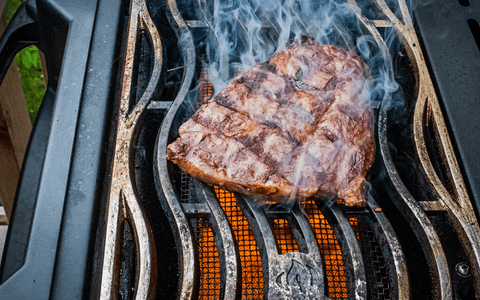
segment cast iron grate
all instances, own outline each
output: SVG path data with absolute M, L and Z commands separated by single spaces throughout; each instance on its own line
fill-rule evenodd
M 228 219 L 233 231 L 238 246 L 242 269 L 242 299 L 263 299 L 263 284 L 264 286 L 262 265 L 260 253 L 252 231 L 246 218 L 237 204 L 233 194 L 217 187 L 215 187 L 215 193 Z
M 192 226 L 194 227 L 195 237 L 198 247 L 198 254 L 200 270 L 200 281 L 199 286 L 200 286 L 198 299 L 213 299 L 219 295 L 221 287 L 220 268 L 220 264 L 219 257 L 213 231 L 209 225 L 208 220 L 203 218 L 196 219 L 192 219 Z
M 340 246 L 330 226 L 325 218 L 319 210 L 313 200 L 312 200 L 305 203 L 305 211 L 309 217 L 309 222 L 316 237 L 319 247 L 320 252 L 324 261 L 326 278 L 327 282 L 326 286 L 328 295 L 331 299 L 348 299 L 347 288 L 347 281 L 344 263 Z
M 361 249 L 366 271 L 367 281 L 367 290 L 369 295 L 369 299 L 376 300 L 380 300 L 391 299 L 391 288 L 388 275 L 387 265 L 380 244 L 379 244 L 375 233 L 370 225 L 371 221 L 369 216 L 365 215 L 349 219 L 360 243 Z

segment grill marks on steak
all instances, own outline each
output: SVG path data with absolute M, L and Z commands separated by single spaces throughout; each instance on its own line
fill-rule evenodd
M 299 90 L 294 87 L 294 83 L 290 78 L 273 73 L 263 71 L 259 66 L 255 66 L 243 73 L 239 79 L 235 80 L 216 96 L 213 100 L 224 106 L 232 109 L 272 128 L 279 128 L 289 134 L 297 141 L 304 141 L 309 134 L 315 130 L 316 122 L 316 116 L 320 115 L 327 109 L 328 104 L 323 101 L 319 101 L 310 93 Z M 263 76 L 258 76 L 258 74 L 263 74 Z
M 233 81 L 211 101 L 203 105 L 179 130 L 180 138 L 167 147 L 167 158 L 180 166 L 182 170 L 211 184 L 219 185 L 229 190 L 245 193 L 271 201 L 280 201 L 294 192 L 301 196 L 336 195 L 348 205 L 363 205 L 365 175 L 374 158 L 374 142 L 370 120 L 373 113 L 359 102 L 359 95 L 364 79 L 365 66 L 359 57 L 334 46 L 309 44 L 284 50 L 265 63 L 256 65 Z
M 285 163 L 290 163 L 285 156 L 291 156 L 289 152 L 294 150 L 293 144 L 283 136 L 280 130 L 271 128 L 253 120 L 244 115 L 220 105 L 213 101 L 200 107 L 198 111 L 185 123 L 179 129 L 180 138 L 167 147 L 167 157 L 191 175 L 200 178 L 211 185 L 216 184 L 234 191 L 264 195 L 274 200 L 278 200 L 289 195 L 292 191 L 291 184 L 275 172 Z

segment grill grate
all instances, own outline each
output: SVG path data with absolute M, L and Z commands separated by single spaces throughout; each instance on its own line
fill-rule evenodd
M 320 252 L 324 260 L 326 278 L 327 280 L 327 286 L 328 296 L 332 299 L 338 300 L 343 299 L 348 299 L 347 288 L 347 281 L 344 263 L 339 244 L 330 226 L 325 218 L 319 210 L 313 200 L 311 200 L 305 203 L 305 211 L 309 217 L 309 222 L 316 237 L 319 246 Z
M 263 299 L 263 274 L 261 258 L 253 233 L 246 218 L 237 204 L 234 195 L 227 191 L 215 187 L 215 192 L 220 203 L 231 225 L 239 250 L 242 269 L 242 299 Z
M 375 233 L 369 224 L 371 223 L 368 216 L 360 216 L 357 218 L 350 218 L 349 220 L 359 240 L 366 270 L 367 282 L 367 290 L 371 300 L 380 300 L 391 299 L 391 289 L 387 273 L 387 265 L 381 248 L 379 244 Z

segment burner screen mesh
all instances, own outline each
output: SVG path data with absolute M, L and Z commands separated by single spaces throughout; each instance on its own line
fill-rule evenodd
M 327 280 L 327 290 L 328 296 L 332 299 L 348 299 L 347 288 L 347 282 L 345 268 L 341 250 L 337 240 L 330 226 L 327 221 L 318 209 L 313 200 L 305 202 L 305 211 L 309 217 L 309 222 L 316 237 L 319 247 L 319 249 L 324 261 Z
M 246 218 L 237 204 L 234 195 L 227 191 L 215 187 L 215 191 L 218 199 L 231 225 L 238 245 L 242 267 L 242 299 L 263 299 L 263 274 L 261 258 L 253 233 Z
M 191 176 L 181 171 L 181 199 L 180 199 L 182 203 L 187 203 L 192 202 L 195 194 L 194 189 L 194 185 L 192 181 L 193 180 Z
M 199 299 L 213 299 L 219 295 L 221 286 L 220 271 L 220 263 L 216 244 L 213 232 L 208 223 L 208 220 L 201 218 L 191 220 L 197 226 L 194 226 L 195 235 L 198 246 L 198 253 L 200 269 L 200 280 Z
M 284 254 L 290 252 L 299 252 L 298 245 L 292 231 L 290 225 L 286 219 L 276 218 L 278 219 L 269 219 L 269 223 L 272 230 L 275 238 L 277 242 L 277 248 L 280 254 Z

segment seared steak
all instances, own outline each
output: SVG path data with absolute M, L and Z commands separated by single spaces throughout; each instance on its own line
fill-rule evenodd
M 228 190 L 247 194 L 256 199 L 267 201 L 280 201 L 288 197 L 319 197 L 334 196 L 345 201 L 346 205 L 365 205 L 364 185 L 366 173 L 374 158 L 374 141 L 371 122 L 372 112 L 360 100 L 359 95 L 364 85 L 366 66 L 359 57 L 340 48 L 328 45 L 318 45 L 310 42 L 301 46 L 296 45 L 277 54 L 267 62 L 256 65 L 239 76 L 209 102 L 203 105 L 179 130 L 180 138 L 167 147 L 167 158 L 179 166 L 183 171 L 212 185 L 218 185 Z

